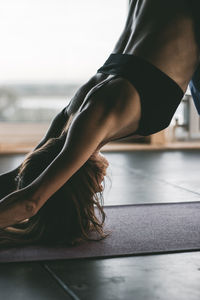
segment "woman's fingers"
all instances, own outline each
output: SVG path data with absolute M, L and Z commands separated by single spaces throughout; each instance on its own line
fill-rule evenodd
M 20 190 L 10 194 L 4 198 L 0 200 L 0 228 L 2 228 L 13 225 L 33 216 L 36 212 L 36 204 L 31 200 L 31 196 L 29 191 L 24 190 Z

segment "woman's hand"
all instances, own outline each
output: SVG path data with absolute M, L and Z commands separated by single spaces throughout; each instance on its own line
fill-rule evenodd
M 0 228 L 5 228 L 5 227 L 13 225 L 33 216 L 36 212 L 36 206 L 33 200 L 32 199 L 32 193 L 30 189 L 25 188 L 14 192 L 8 195 L 2 199 L 0 201 Z

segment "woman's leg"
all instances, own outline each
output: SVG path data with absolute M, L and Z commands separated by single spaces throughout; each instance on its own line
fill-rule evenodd
M 112 52 L 113 53 L 120 53 L 122 54 L 124 50 L 125 49 L 131 33 L 131 29 L 133 20 L 133 12 L 136 4 L 138 0 L 131 0 L 129 5 L 129 9 L 128 12 L 127 17 L 124 28 Z

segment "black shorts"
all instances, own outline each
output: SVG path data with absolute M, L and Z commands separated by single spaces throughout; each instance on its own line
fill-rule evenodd
M 136 89 L 140 95 L 141 105 L 141 118 L 139 122 L 139 128 L 132 134 L 137 134 L 145 136 L 158 132 L 168 127 L 175 112 L 183 97 L 184 93 L 177 83 L 162 71 L 149 62 L 137 56 L 128 54 L 111 54 L 104 64 L 97 72 L 100 73 L 118 75 L 121 77 L 126 78 Z

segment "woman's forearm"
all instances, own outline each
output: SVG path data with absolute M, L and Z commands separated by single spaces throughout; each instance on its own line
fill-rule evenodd
M 105 116 L 101 118 L 101 114 L 94 108 L 88 108 L 88 109 L 79 113 L 72 123 L 62 150 L 49 166 L 45 169 L 41 175 L 29 185 L 25 189 L 33 189 L 32 197 L 30 201 L 36 203 L 37 210 L 60 188 L 61 188 L 66 181 L 85 163 L 98 147 L 105 138 L 110 127 L 110 119 Z
M 4 228 L 20 222 L 25 219 L 32 217 L 34 214 L 35 209 L 33 201 L 32 203 L 28 200 L 29 196 L 26 192 L 27 191 L 19 190 L 21 191 L 16 191 L 10 194 L 6 197 L 0 200 L 0 228 Z

